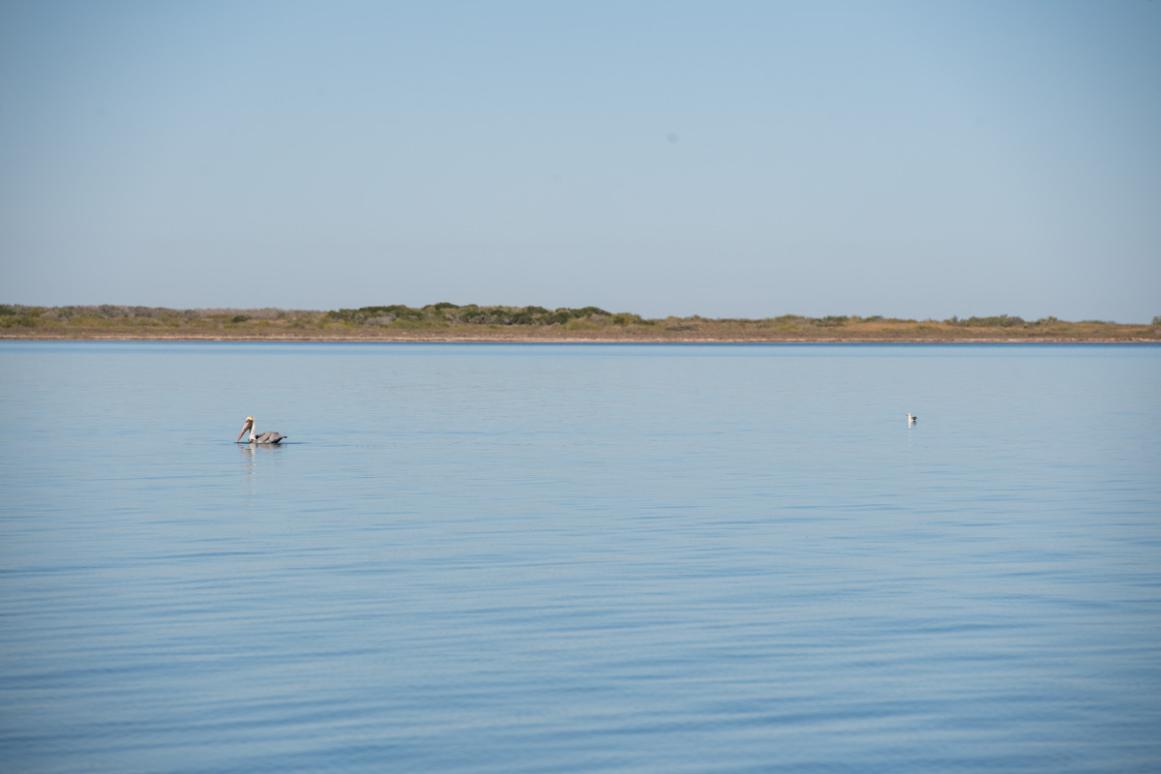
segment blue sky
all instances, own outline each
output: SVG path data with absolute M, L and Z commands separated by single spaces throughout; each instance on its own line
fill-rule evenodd
M 314 308 L 442 301 L 603 307 L 652 315 L 767 316 L 789 313 L 937 317 L 994 313 L 1148 322 L 1161 305 L 1161 2 L 646 2 L 12 2 L 0 0 L 0 301 L 12 303 Z

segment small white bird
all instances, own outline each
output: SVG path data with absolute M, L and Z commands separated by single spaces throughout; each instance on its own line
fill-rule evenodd
M 907 423 L 909 427 L 915 425 L 919 417 L 908 412 L 906 416 L 907 416 Z

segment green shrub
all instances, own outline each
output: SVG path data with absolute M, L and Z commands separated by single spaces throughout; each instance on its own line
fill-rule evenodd
M 1005 315 L 1001 315 L 984 317 L 971 317 L 966 320 L 961 321 L 961 324 L 973 327 L 1013 327 L 1022 326 L 1026 324 L 1024 320 L 1018 316 Z

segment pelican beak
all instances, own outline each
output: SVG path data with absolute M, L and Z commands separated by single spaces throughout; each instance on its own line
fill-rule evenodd
M 244 423 L 238 436 L 235 441 L 237 442 L 241 441 L 246 432 L 252 427 L 253 420 L 248 418 Z

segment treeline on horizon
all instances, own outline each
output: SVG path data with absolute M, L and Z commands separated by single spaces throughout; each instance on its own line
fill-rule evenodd
M 688 317 L 645 318 L 630 312 L 611 312 L 595 306 L 549 308 L 538 306 L 465 305 L 443 302 L 416 307 L 399 304 L 330 310 L 240 309 L 175 309 L 160 307 L 110 305 L 54 307 L 0 304 L 0 330 L 9 334 L 82 335 L 199 335 L 231 337 L 367 337 L 470 331 L 508 332 L 514 337 L 540 334 L 564 336 L 607 335 L 616 338 L 857 338 L 880 339 L 907 338 L 1160 338 L 1161 315 L 1148 324 L 1125 324 L 1094 320 L 1070 322 L 1051 317 L 1029 320 L 1009 314 L 935 320 L 918 320 L 877 316 L 833 315 L 814 317 L 792 314 L 757 319 Z

